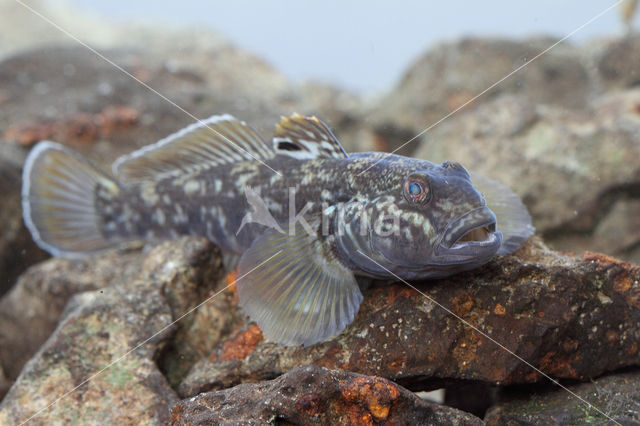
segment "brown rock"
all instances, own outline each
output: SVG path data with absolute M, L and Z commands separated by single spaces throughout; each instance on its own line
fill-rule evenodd
M 138 117 L 137 111 L 127 106 L 109 106 L 99 113 L 94 115 L 88 115 L 84 113 L 77 113 L 61 121 L 46 122 L 29 125 L 9 126 L 4 135 L 4 139 L 29 147 L 41 140 L 59 140 L 71 145 L 80 145 L 96 141 L 102 138 L 108 138 L 118 131 L 126 131 L 128 127 L 136 124 Z
M 618 88 L 628 88 L 636 86 L 640 83 L 640 73 L 637 68 L 640 64 L 640 37 L 636 34 L 630 34 L 626 37 L 603 43 L 605 45 L 598 49 L 597 61 L 596 63 L 598 74 L 604 86 L 609 89 Z
M 458 41 L 442 43 L 429 50 L 410 67 L 396 88 L 387 95 L 373 114 L 372 119 L 378 127 L 393 126 L 407 129 L 413 133 L 411 137 L 463 105 L 523 65 L 529 64 L 488 91 L 465 107 L 469 111 L 502 93 L 520 94 L 535 103 L 551 104 L 579 109 L 586 100 L 591 88 L 588 72 L 582 62 L 580 53 L 569 44 L 561 44 L 533 61 L 535 57 L 556 41 L 551 39 L 539 39 L 519 41 L 500 39 L 476 39 L 470 38 Z M 409 139 L 392 141 L 392 148 Z
M 171 417 L 173 425 L 186 425 L 257 422 L 262 423 L 283 422 L 302 425 L 325 424 L 369 425 L 378 424 L 418 424 L 481 425 L 480 419 L 461 411 L 422 400 L 409 391 L 394 383 L 379 377 L 361 375 L 338 370 L 331 370 L 313 365 L 295 368 L 275 380 L 253 384 L 240 385 L 226 390 L 201 394 L 180 402 L 173 407 Z
M 1 365 L 0 366 L 0 402 L 10 387 L 11 383 L 7 377 L 5 375 Z
M 422 283 L 418 288 L 428 296 L 480 329 L 504 346 L 546 373 L 559 378 L 586 379 L 620 367 L 639 364 L 640 360 L 640 267 L 592 253 L 583 258 L 563 256 L 549 250 L 535 238 L 514 256 L 498 257 L 483 268 L 446 279 Z M 324 343 L 309 347 L 283 347 L 261 340 L 250 350 L 235 351 L 239 356 L 224 356 L 237 341 L 244 342 L 251 339 L 237 335 L 222 343 L 216 351 L 196 364 L 179 388 L 179 394 L 185 397 L 209 390 L 277 377 L 297 365 L 314 364 L 388 378 L 413 389 L 423 389 L 439 385 L 438 379 L 477 380 L 500 385 L 535 382 L 543 379 L 538 373 L 403 283 L 370 288 L 364 294 L 365 298 L 353 323 L 341 334 Z M 254 334 L 250 325 L 238 334 Z
M 172 323 L 191 310 L 214 290 L 221 267 L 221 260 L 214 247 L 208 241 L 201 239 L 182 239 L 175 242 L 160 245 L 147 255 L 138 278 L 126 281 L 123 276 L 104 289 L 76 294 L 68 304 L 55 331 L 22 371 L 0 405 L 0 423 L 5 424 L 22 422 L 35 414 L 42 423 L 73 422 L 78 418 L 90 423 L 136 422 L 162 424 L 168 421 L 169 407 L 177 401 L 176 395 L 154 361 L 169 338 L 176 330 Z M 54 266 L 61 265 L 59 261 L 47 263 Z M 55 406 L 45 408 L 56 400 Z
M 569 386 L 570 390 L 589 403 L 590 407 L 568 392 L 559 389 L 549 392 L 523 396 L 505 396 L 505 401 L 498 404 L 490 409 L 485 418 L 486 424 L 491 425 L 552 424 L 559 425 L 572 425 L 583 424 L 608 425 L 613 423 L 604 414 L 614 419 L 618 424 L 627 425 L 635 425 L 640 423 L 640 373 L 636 371 L 605 376 L 591 382 Z
M 0 301 L 0 362 L 9 378 L 16 379 L 23 366 L 49 336 L 53 331 L 65 306 L 74 294 L 105 288 L 119 282 L 127 282 L 139 272 L 140 255 L 136 252 L 125 253 L 109 252 L 102 255 L 79 260 L 52 259 L 33 267 L 21 276 L 16 285 Z

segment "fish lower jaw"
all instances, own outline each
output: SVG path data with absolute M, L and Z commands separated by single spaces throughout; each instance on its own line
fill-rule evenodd
M 485 239 L 480 241 L 476 240 L 464 240 L 458 239 L 455 243 L 448 247 L 443 244 L 438 245 L 434 251 L 436 263 L 445 264 L 453 264 L 466 263 L 483 259 L 487 260 L 494 256 L 500 247 L 502 240 L 502 234 L 499 232 L 487 232 Z
M 491 223 L 487 225 L 482 225 L 471 229 L 465 233 L 453 242 L 448 248 L 454 248 L 462 246 L 466 243 L 480 243 L 489 242 L 492 238 L 495 232 L 495 223 Z

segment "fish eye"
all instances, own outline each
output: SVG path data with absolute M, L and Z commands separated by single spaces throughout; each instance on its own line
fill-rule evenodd
M 429 184 L 426 177 L 417 175 L 419 176 L 411 176 L 406 179 L 404 186 L 404 193 L 405 197 L 409 202 L 416 203 L 426 203 L 430 198 L 430 193 Z

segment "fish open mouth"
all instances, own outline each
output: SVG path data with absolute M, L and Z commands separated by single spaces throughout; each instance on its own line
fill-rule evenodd
M 440 242 L 435 249 L 436 256 L 443 256 L 452 261 L 456 260 L 461 262 L 473 258 L 481 258 L 493 256 L 499 248 L 502 240 L 502 234 L 496 231 L 496 218 L 492 211 L 486 207 L 482 207 L 471 211 L 456 220 L 449 225 L 443 235 Z
M 474 228 L 470 230 L 463 235 L 456 241 L 454 242 L 454 246 L 459 243 L 466 242 L 484 242 L 488 240 L 490 236 L 496 229 L 495 223 L 491 223 L 491 224 Z

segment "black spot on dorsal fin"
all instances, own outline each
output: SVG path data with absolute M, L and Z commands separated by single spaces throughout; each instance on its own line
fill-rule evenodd
M 277 153 L 300 159 L 312 159 L 321 157 L 344 158 L 349 156 L 330 130 L 324 123 L 315 117 L 307 117 L 297 114 L 287 117 L 282 117 L 281 121 L 276 125 L 275 136 L 273 140 L 274 148 Z

